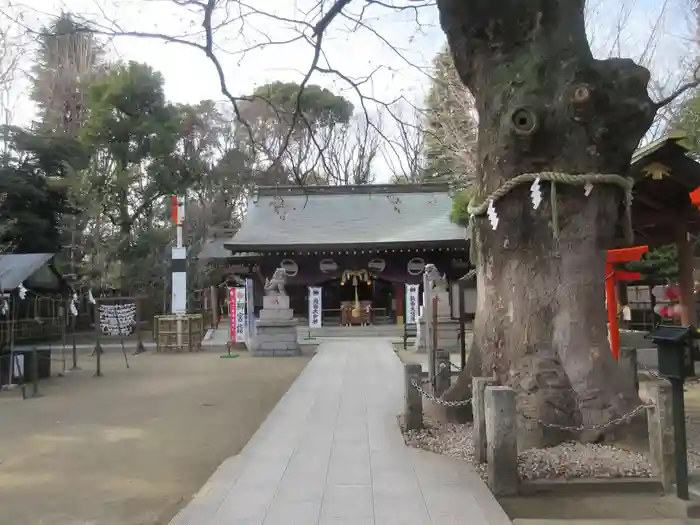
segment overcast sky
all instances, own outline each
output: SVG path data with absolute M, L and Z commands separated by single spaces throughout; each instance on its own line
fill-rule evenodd
M 350 20 L 338 18 L 324 39 L 323 52 L 330 66 L 353 78 L 362 78 L 379 69 L 362 89 L 364 94 L 388 102 L 400 96 L 420 103 L 427 85 L 430 61 L 445 40 L 437 24 L 437 10 L 433 7 L 420 10 L 417 23 L 413 11 L 398 12 L 374 6 L 365 10 L 363 21 L 366 27 L 359 27 Z M 611 48 L 618 49 L 624 55 L 640 58 L 656 26 L 657 35 L 650 67 L 657 81 L 672 79 L 681 71 L 679 64 L 691 54 L 692 47 L 688 38 L 694 30 L 689 21 L 687 0 L 591 0 L 588 26 L 594 48 L 599 55 L 607 55 Z M 275 80 L 300 81 L 313 59 L 313 48 L 305 41 L 281 45 L 269 45 L 242 55 L 240 51 L 268 40 L 280 41 L 298 37 L 301 24 L 280 21 L 266 15 L 248 13 L 242 28 L 240 22 L 234 22 L 239 4 L 231 0 L 228 16 L 220 9 L 217 22 L 230 21 L 216 33 L 217 53 L 223 64 L 229 89 L 237 95 L 251 92 L 256 86 Z M 93 20 L 117 25 L 124 30 L 162 33 L 173 36 L 195 31 L 201 24 L 200 19 L 168 0 L 25 0 L 4 9 L 12 16 L 22 16 L 22 23 L 36 29 L 63 9 L 79 13 Z M 113 40 L 110 51 L 114 58 L 146 62 L 164 74 L 167 95 L 172 101 L 193 103 L 203 99 L 223 100 L 214 68 L 201 51 L 178 44 L 167 44 L 155 39 L 123 37 Z M 300 20 L 316 0 L 243 0 L 277 17 Z M 345 95 L 357 105 L 359 100 L 353 89 L 338 76 L 315 74 L 312 81 Z M 32 104 L 22 95 L 26 85 L 19 82 L 15 91 L 19 100 L 14 123 L 29 123 L 33 113 Z M 365 3 L 355 0 L 347 11 L 356 16 Z M 312 24 L 318 19 L 318 13 L 312 12 L 305 19 Z M 394 0 L 394 5 L 406 5 L 409 0 Z M 622 26 L 621 39 L 616 39 L 618 26 Z

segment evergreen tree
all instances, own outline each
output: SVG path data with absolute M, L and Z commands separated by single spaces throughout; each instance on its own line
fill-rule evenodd
M 0 242 L 5 250 L 17 253 L 56 253 L 61 247 L 63 217 L 78 212 L 68 202 L 65 182 L 69 166 L 83 166 L 86 160 L 85 152 L 78 142 L 64 136 L 34 134 L 17 128 L 9 130 L 9 153 L 5 163 L 0 168 L 0 193 L 3 197 L 0 203 Z

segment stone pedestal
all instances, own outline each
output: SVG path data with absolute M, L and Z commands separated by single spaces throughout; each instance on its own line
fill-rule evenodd
M 450 353 L 458 353 L 460 350 L 459 333 L 459 321 L 451 319 L 451 314 L 448 291 L 441 291 L 437 293 L 438 299 L 438 334 L 437 349 L 444 350 Z M 418 318 L 417 325 L 417 332 L 414 346 L 414 350 L 420 353 L 427 353 L 427 342 L 424 336 L 427 332 L 425 324 L 426 320 L 423 315 Z M 470 345 L 470 341 L 467 339 L 467 349 Z M 466 337 L 470 336 L 467 332 Z
M 268 295 L 263 297 L 263 308 L 260 312 L 260 316 L 255 323 L 256 331 L 251 350 L 253 356 L 299 356 L 301 352 L 298 340 L 297 328 L 298 320 L 293 318 L 293 312 L 289 306 L 289 297 L 285 295 Z

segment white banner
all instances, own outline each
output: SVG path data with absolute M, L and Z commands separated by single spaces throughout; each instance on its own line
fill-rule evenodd
M 322 327 L 322 287 L 309 287 L 309 328 L 318 328 Z
M 245 288 L 240 287 L 229 288 L 230 338 L 233 343 L 241 343 L 245 342 L 246 326 L 246 311 Z
M 406 309 L 405 324 L 417 324 L 419 305 L 419 285 L 415 284 L 405 284 L 405 307 Z

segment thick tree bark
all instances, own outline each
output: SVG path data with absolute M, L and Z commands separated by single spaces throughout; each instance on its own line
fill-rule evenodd
M 544 199 L 538 210 L 533 210 L 527 184 L 517 188 L 495 204 L 500 221 L 495 232 L 485 218 L 476 218 L 474 235 L 479 302 L 474 327 L 474 343 L 467 371 L 446 395 L 449 400 L 465 396 L 472 375 L 497 375 L 502 382 L 518 389 L 521 418 L 521 446 L 553 444 L 571 436 L 534 422 L 531 418 L 550 423 L 596 425 L 626 413 L 638 404 L 637 392 L 626 390 L 610 351 L 607 333 L 604 292 L 605 250 L 613 246 L 624 193 L 617 187 L 598 185 L 587 198 L 582 188 L 557 184 L 558 234 L 554 236 L 548 182 L 541 182 Z M 635 148 L 653 120 L 655 107 L 646 90 L 650 72 L 627 59 L 594 60 L 584 28 L 584 0 L 438 0 L 441 20 L 461 79 L 474 93 L 479 114 L 477 199 L 481 200 L 507 180 L 520 174 L 546 171 L 625 174 Z M 599 440 L 602 432 L 586 432 L 579 439 Z

